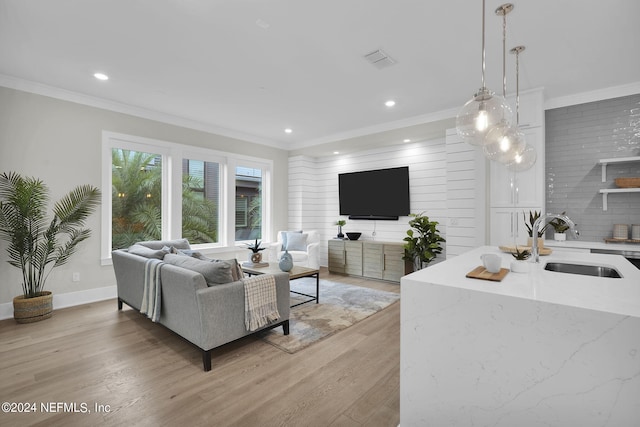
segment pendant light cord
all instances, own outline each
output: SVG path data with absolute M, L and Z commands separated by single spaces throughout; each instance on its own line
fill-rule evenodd
M 510 50 L 511 53 L 516 55 L 516 126 L 519 126 L 519 54 L 525 50 L 525 46 L 520 45 L 515 47 Z
M 506 17 L 507 13 L 504 13 L 503 16 L 503 41 L 502 39 L 503 45 L 503 97 L 506 98 L 506 84 L 507 86 L 506 79 L 506 28 L 507 22 Z
M 485 0 L 483 0 L 482 5 L 482 89 L 486 89 L 485 80 L 485 62 L 486 58 L 485 51 Z
M 516 127 L 520 126 L 519 125 L 519 50 L 517 50 L 516 53 Z

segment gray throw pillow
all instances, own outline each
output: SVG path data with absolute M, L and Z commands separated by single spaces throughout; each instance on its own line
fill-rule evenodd
M 287 232 L 287 245 L 284 247 L 289 251 L 306 251 L 307 247 L 307 239 L 308 235 L 307 233 L 303 233 Z
M 147 247 L 153 249 L 157 249 L 155 250 L 161 249 L 165 246 L 170 247 L 174 247 L 178 249 L 190 249 L 190 245 L 188 239 L 178 239 L 174 240 L 155 240 L 138 242 L 136 243 Z
M 193 257 L 204 261 L 211 262 L 227 262 L 232 266 L 231 271 L 233 281 L 237 281 L 244 277 L 244 273 L 242 270 L 240 265 L 236 259 L 223 260 L 213 259 L 209 258 L 198 252 L 193 253 Z
M 213 262 L 175 254 L 167 254 L 164 259 L 165 263 L 174 265 L 197 272 L 203 275 L 207 284 L 223 284 L 233 282 L 232 268 L 234 267 L 230 261 L 221 261 Z
M 128 252 L 132 254 L 142 256 L 146 258 L 153 258 L 161 260 L 170 252 L 162 249 L 152 249 L 142 245 L 138 244 L 134 244 L 128 248 Z
M 188 249 L 178 249 L 172 246 L 173 247 L 164 246 L 162 249 L 168 253 L 185 256 L 188 256 L 201 259 L 202 254 L 199 252 L 194 250 Z

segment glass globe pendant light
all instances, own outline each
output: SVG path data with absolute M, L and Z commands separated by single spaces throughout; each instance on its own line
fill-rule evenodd
M 483 150 L 485 155 L 488 159 L 502 163 L 507 163 L 513 159 L 515 155 L 522 153 L 525 147 L 524 135 L 519 130 L 517 125 L 513 126 L 507 121 L 503 119 L 497 124 L 491 127 L 486 134 L 483 143 Z M 500 6 L 495 11 L 496 15 L 503 17 L 503 97 L 506 97 L 506 17 L 513 9 L 513 4 L 508 3 Z
M 523 172 L 530 169 L 536 162 L 537 158 L 535 147 L 528 143 L 526 143 L 525 148 L 521 154 L 517 154 L 510 162 L 506 164 L 507 169 L 511 171 L 518 172 Z
M 482 1 L 482 86 L 464 106 L 459 111 L 456 118 L 456 126 L 457 132 L 464 140 L 472 145 L 482 145 L 487 131 L 493 126 L 503 121 L 510 123 L 513 115 L 512 111 L 505 99 L 491 91 L 485 86 L 485 0 Z
M 505 163 L 507 168 L 508 169 L 515 172 L 522 172 L 531 168 L 536 162 L 537 158 L 537 154 L 534 146 L 526 142 L 522 152 L 515 155 Z M 524 46 L 517 46 L 510 50 L 511 53 L 516 55 L 516 114 L 517 122 L 515 129 L 522 137 L 522 141 L 524 141 L 524 135 L 520 132 L 518 127 L 519 121 L 519 54 L 526 49 Z

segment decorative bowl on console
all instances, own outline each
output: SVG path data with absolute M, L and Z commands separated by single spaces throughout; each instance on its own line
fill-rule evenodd
M 362 234 L 361 232 L 347 232 L 346 234 L 349 240 L 358 240 Z

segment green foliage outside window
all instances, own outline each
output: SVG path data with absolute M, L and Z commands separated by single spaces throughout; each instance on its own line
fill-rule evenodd
M 120 149 L 112 149 L 112 249 L 126 248 L 138 241 L 151 240 L 158 240 L 162 238 L 162 178 L 161 155 Z M 182 214 L 182 237 L 187 239 L 192 243 L 204 243 L 217 242 L 218 219 L 216 203 L 204 198 L 201 193 L 192 189 L 203 187 L 203 183 L 196 178 L 183 173 Z

